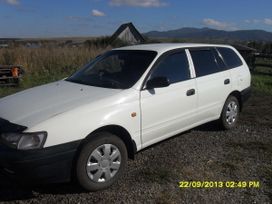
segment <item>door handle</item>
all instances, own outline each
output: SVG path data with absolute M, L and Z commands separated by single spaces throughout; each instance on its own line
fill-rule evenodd
M 188 96 L 194 95 L 195 93 L 195 89 L 191 89 L 187 91 L 186 94 Z
M 225 85 L 230 84 L 230 79 L 225 79 L 224 82 Z

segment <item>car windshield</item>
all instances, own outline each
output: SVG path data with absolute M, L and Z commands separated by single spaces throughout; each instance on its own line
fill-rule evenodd
M 140 78 L 154 59 L 157 53 L 153 51 L 133 50 L 114 50 L 108 52 L 103 55 L 98 57 L 94 60 L 75 73 L 66 80 L 71 82 L 93 86 L 108 88 L 119 89 L 127 89 L 133 86 Z

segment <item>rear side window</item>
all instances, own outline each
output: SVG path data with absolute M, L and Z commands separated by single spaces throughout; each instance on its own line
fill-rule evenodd
M 224 61 L 223 62 L 223 58 L 221 57 L 219 52 L 214 48 L 212 49 L 213 51 L 213 53 L 216 59 L 217 64 L 219 68 L 223 71 L 228 69 Z
M 221 55 L 223 57 L 224 61 L 229 69 L 241 66 L 243 64 L 240 58 L 239 57 L 232 49 L 228 48 L 218 47 L 217 49 Z
M 215 73 L 223 70 L 222 69 L 221 67 L 220 69 L 218 65 L 212 49 L 201 49 L 199 50 L 195 49 L 190 50 L 190 51 L 193 61 L 196 73 L 196 76 L 199 77 Z
M 151 75 L 151 78 L 158 77 L 167 77 L 169 80 L 170 84 L 186 80 L 190 78 L 189 64 L 187 58 L 185 51 L 181 51 L 169 55 L 162 59 L 155 69 Z

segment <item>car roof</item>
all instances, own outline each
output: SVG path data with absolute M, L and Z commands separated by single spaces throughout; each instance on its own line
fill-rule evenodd
M 144 50 L 155 51 L 159 53 L 162 53 L 171 50 L 180 48 L 184 48 L 201 47 L 232 47 L 228 45 L 212 44 L 208 44 L 190 43 L 158 43 L 154 44 L 144 44 L 129 46 L 118 48 L 113 50 Z

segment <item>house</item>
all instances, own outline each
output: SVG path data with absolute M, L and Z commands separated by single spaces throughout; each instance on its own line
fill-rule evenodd
M 31 42 L 27 42 L 25 45 L 26 48 L 40 48 L 41 47 L 41 43 Z
M 0 39 L 0 48 L 8 48 L 9 46 L 8 41 L 4 39 Z
M 118 39 L 129 44 L 135 44 L 144 43 L 145 41 L 144 37 L 140 34 L 140 33 L 131 22 L 130 23 L 122 24 L 117 30 L 111 37 L 111 42 L 113 42 Z
M 0 48 L 8 48 L 10 46 L 8 44 L 4 43 L 0 43 Z
M 246 55 L 254 53 L 258 52 L 257 51 L 256 49 L 243 45 L 239 44 L 232 44 L 232 46 L 236 48 L 240 53 L 242 55 Z

